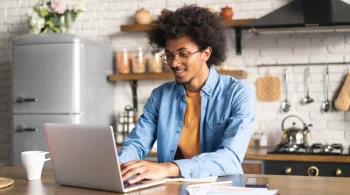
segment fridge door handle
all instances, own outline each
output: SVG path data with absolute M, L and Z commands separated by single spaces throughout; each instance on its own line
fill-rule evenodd
M 19 127 L 15 130 L 18 132 L 33 132 L 38 131 L 38 128 L 29 128 Z
M 29 98 L 17 97 L 15 100 L 15 102 L 19 103 L 30 102 L 37 102 L 38 100 L 38 98 Z

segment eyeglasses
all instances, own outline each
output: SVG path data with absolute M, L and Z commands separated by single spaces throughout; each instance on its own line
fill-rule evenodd
M 188 52 L 180 52 L 176 54 L 175 55 L 169 52 L 167 52 L 161 55 L 162 60 L 165 64 L 170 65 L 173 61 L 174 57 L 177 62 L 183 65 L 186 65 L 188 61 L 189 56 L 190 56 L 196 53 L 200 52 L 200 50 L 197 51 L 192 53 Z

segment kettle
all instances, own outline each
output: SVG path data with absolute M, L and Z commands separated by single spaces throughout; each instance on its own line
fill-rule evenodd
M 283 119 L 282 124 L 282 129 L 283 133 L 282 136 L 282 140 L 281 144 L 292 145 L 303 145 L 307 144 L 307 134 L 310 132 L 308 128 L 312 126 L 312 124 L 306 125 L 306 123 L 299 117 L 295 115 L 290 115 Z M 296 122 L 293 122 L 293 126 L 287 129 L 285 129 L 284 124 L 287 118 L 288 119 L 293 117 L 298 119 L 302 122 L 303 126 L 303 129 L 302 129 L 295 127 Z

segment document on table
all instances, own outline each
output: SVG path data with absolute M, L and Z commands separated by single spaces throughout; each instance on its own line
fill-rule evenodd
M 269 190 L 265 188 L 248 188 L 244 187 L 224 186 L 217 186 L 213 185 L 207 186 L 191 187 L 191 185 L 190 185 L 186 188 L 189 194 L 190 195 L 233 195 L 231 194 L 240 195 L 273 195 L 277 194 L 277 190 Z
M 208 183 L 215 182 L 217 180 L 218 176 L 212 176 L 210 177 L 194 178 L 189 179 L 183 178 L 168 178 L 167 177 L 166 182 L 183 182 L 200 183 Z

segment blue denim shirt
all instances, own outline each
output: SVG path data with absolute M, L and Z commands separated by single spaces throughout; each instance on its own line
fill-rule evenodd
M 242 174 L 243 172 L 241 165 L 245 155 L 252 132 L 252 127 L 255 116 L 255 96 L 250 87 L 238 80 L 230 76 L 219 75 L 212 66 L 209 75 L 200 92 L 201 96 L 200 141 L 200 154 L 188 159 L 174 160 L 174 158 L 180 138 L 184 122 L 184 116 L 187 104 L 186 101 L 186 92 L 183 84 L 179 84 L 174 81 L 168 82 L 154 89 L 144 108 L 144 112 L 137 122 L 136 126 L 127 137 L 118 153 L 119 159 L 122 163 L 134 160 L 140 160 L 145 158 L 149 153 L 156 139 L 157 143 L 158 162 L 173 162 L 177 164 L 183 177 L 188 178 L 206 177 L 216 175 Z

